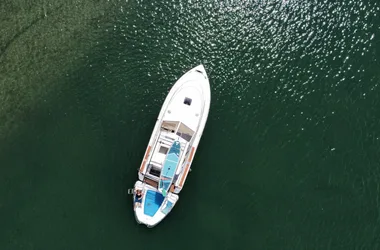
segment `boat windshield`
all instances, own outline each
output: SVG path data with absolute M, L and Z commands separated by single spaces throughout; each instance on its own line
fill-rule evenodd
M 176 134 L 185 140 L 189 142 L 194 134 L 194 131 L 187 126 L 183 123 L 178 121 L 163 121 L 161 125 L 161 129 L 164 130 L 169 131 L 173 133 L 175 132 Z
M 178 135 L 184 139 L 184 140 L 189 141 L 190 141 L 194 133 L 194 131 L 188 127 L 183 123 L 180 123 L 180 125 L 178 129 L 177 134 Z
M 176 131 L 179 124 L 179 122 L 177 121 L 163 121 L 161 125 L 161 129 L 169 131 L 174 133 Z

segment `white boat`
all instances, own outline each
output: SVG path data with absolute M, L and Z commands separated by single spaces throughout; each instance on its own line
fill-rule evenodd
M 211 98 L 209 80 L 203 65 L 199 65 L 186 73 L 174 84 L 167 96 L 161 109 L 148 145 L 141 165 L 138 171 L 138 181 L 135 183 L 133 191 L 134 210 L 136 221 L 140 224 L 144 224 L 148 227 L 153 227 L 165 218 L 178 201 L 180 193 L 184 185 L 186 180 L 208 117 Z M 136 191 L 142 191 L 142 198 L 136 203 Z

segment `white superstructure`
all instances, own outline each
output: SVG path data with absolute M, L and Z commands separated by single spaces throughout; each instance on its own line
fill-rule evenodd
M 142 190 L 142 197 L 141 202 L 136 205 L 134 210 L 137 222 L 152 227 L 159 223 L 171 210 L 179 199 L 178 195 L 184 186 L 192 162 L 206 123 L 209 111 L 211 97 L 209 81 L 203 65 L 199 65 L 189 71 L 178 80 L 174 85 L 167 96 L 161 109 L 150 139 L 141 165 L 138 174 L 139 180 L 135 183 L 134 190 Z M 134 206 L 136 197 L 134 193 Z

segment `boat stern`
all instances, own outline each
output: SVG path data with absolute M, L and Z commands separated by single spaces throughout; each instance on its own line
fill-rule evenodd
M 153 227 L 163 220 L 171 210 L 179 199 L 178 195 L 172 193 L 168 193 L 165 197 L 155 188 L 141 182 L 142 181 L 137 181 L 135 185 L 135 190 L 142 190 L 143 195 L 141 203 L 136 202 L 134 194 L 133 197 L 134 212 L 137 223 L 141 224 L 145 224 L 149 228 Z

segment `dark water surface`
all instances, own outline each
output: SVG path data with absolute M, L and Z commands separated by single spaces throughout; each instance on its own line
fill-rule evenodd
M 40 0 L 32 4 L 25 0 L 11 1 L 0 2 L 0 249 L 307 249 L 380 249 L 380 51 L 380 4 L 375 1 L 286 1 L 155 1 L 139 0 L 86 2 L 78 0 L 48 2 Z M 178 77 L 200 63 L 204 64 L 210 79 L 212 99 L 209 118 L 188 179 L 177 206 L 165 220 L 153 230 L 135 224 L 131 198 L 127 193 L 137 179 L 137 171 L 160 108 L 168 91 Z

